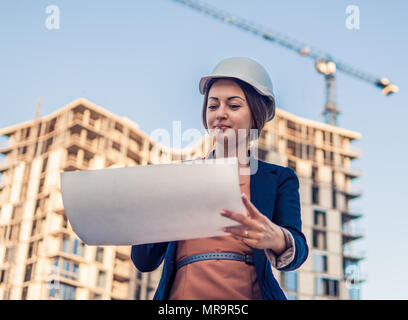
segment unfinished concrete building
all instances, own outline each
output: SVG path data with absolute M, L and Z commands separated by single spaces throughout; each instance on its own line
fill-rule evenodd
M 85 99 L 80 98 L 47 116 L 1 129 L 0 134 L 8 138 L 8 145 L 1 146 L 0 177 L 0 299 L 152 299 L 162 271 L 162 265 L 152 273 L 140 273 L 130 261 L 130 246 L 87 246 L 77 238 L 65 216 L 60 189 L 60 171 L 66 171 L 144 165 L 152 164 L 152 150 L 159 150 L 157 155 L 163 162 L 193 159 L 202 155 L 208 149 L 208 140 L 198 142 L 197 146 L 188 150 L 174 150 L 160 146 L 139 129 L 138 125 L 126 118 L 120 117 Z M 299 177 L 302 209 L 303 229 L 310 247 L 309 258 L 299 270 L 292 272 L 280 272 L 274 269 L 274 273 L 289 299 L 359 299 L 359 279 L 355 279 L 352 286 L 346 269 L 351 266 L 357 266 L 363 255 L 351 247 L 351 243 L 364 235 L 354 224 L 362 213 L 354 211 L 349 201 L 361 195 L 361 191 L 351 189 L 351 181 L 362 174 L 351 166 L 351 161 L 361 156 L 361 151 L 350 145 L 350 141 L 361 138 L 358 133 L 322 123 L 301 118 L 277 109 L 276 119 L 267 124 L 260 136 L 258 155 L 259 159 L 293 168 Z

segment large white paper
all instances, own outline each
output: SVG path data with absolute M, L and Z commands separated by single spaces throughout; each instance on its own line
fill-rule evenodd
M 61 188 L 65 212 L 74 231 L 83 242 L 89 245 L 130 245 L 228 235 L 221 227 L 239 225 L 239 223 L 220 215 L 220 209 L 227 209 L 244 214 L 246 213 L 240 194 L 237 158 L 186 161 L 182 163 L 165 164 L 95 170 L 86 170 L 61 173 Z

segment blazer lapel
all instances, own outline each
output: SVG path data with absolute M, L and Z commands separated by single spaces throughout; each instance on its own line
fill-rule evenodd
M 250 197 L 251 202 L 256 206 L 258 210 L 272 220 L 273 214 L 273 210 L 275 202 L 277 186 L 277 177 L 276 175 L 277 169 L 275 166 L 271 166 L 264 162 L 259 160 L 254 159 L 253 161 L 257 161 L 257 168 L 255 173 L 251 175 L 250 192 L 251 192 Z
M 254 158 L 251 156 L 251 169 L 250 196 L 250 200 L 260 212 L 272 220 L 276 194 L 273 194 L 277 187 L 276 167 Z M 252 248 L 257 276 L 260 281 L 259 283 L 264 283 L 267 261 L 265 254 L 263 249 Z

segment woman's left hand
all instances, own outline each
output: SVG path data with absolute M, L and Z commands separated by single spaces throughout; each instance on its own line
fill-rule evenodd
M 247 198 L 245 194 L 242 194 L 242 200 L 249 214 L 249 216 L 223 209 L 220 213 L 223 216 L 241 223 L 241 225 L 222 228 L 224 232 L 229 232 L 237 239 L 242 239 L 245 244 L 258 249 L 272 249 L 275 254 L 279 255 L 286 249 L 286 244 L 284 234 L 281 228 L 270 220 L 258 210 L 252 202 Z

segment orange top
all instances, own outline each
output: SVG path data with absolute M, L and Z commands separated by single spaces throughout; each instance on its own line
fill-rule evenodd
M 249 265 L 242 261 L 230 260 L 203 260 L 187 264 L 177 270 L 173 284 L 169 294 L 169 300 L 225 300 L 229 299 L 236 300 L 263 300 L 262 294 L 258 284 L 257 277 L 254 265 Z M 211 252 L 233 252 L 243 254 L 252 254 L 252 248 L 240 240 L 235 239 L 232 235 L 205 238 L 184 240 L 177 242 L 177 246 L 176 263 L 185 257 L 197 254 Z M 250 198 L 250 175 L 240 177 L 240 190 Z

